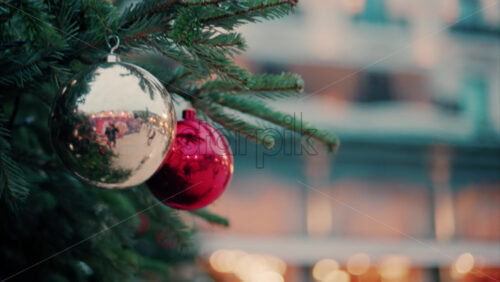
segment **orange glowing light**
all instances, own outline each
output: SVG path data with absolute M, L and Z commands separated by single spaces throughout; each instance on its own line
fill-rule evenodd
M 312 271 L 312 276 L 313 274 L 314 279 L 322 281 L 323 280 L 332 272 L 337 271 L 339 268 L 339 264 L 337 261 L 330 259 L 322 259 L 315 264 Z
M 465 253 L 460 255 L 457 259 L 454 264 L 455 271 L 459 274 L 465 274 L 469 272 L 473 269 L 474 265 L 474 258 L 471 253 Z
M 361 254 L 356 254 L 350 257 L 347 262 L 347 268 L 348 272 L 354 275 L 361 275 L 367 272 L 370 266 L 370 258 L 368 255 L 360 253 Z
M 409 274 L 410 266 L 410 261 L 407 257 L 400 255 L 391 255 L 383 260 L 380 265 L 379 269 L 379 273 L 384 279 L 389 280 L 394 280 L 398 279 L 405 280 L 401 278 L 405 277 Z
M 350 277 L 348 273 L 344 271 L 340 270 L 336 270 L 327 274 L 324 279 L 321 280 L 321 282 L 350 282 Z

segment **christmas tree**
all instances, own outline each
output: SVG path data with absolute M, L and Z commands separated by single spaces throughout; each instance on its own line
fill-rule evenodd
M 294 96 L 302 91 L 303 83 L 299 76 L 288 73 L 255 75 L 236 65 L 233 56 L 245 50 L 245 40 L 233 29 L 242 24 L 282 17 L 294 11 L 296 0 L 168 0 L 146 1 L 132 4 L 128 1 L 109 2 L 100 0 L 5 0 L 0 3 L 0 102 L 0 281 L 116 281 L 161 279 L 174 281 L 176 262 L 193 259 L 195 251 L 191 237 L 193 233 L 180 218 L 176 210 L 160 205 L 144 185 L 118 191 L 97 188 L 78 181 L 56 155 L 50 142 L 48 121 L 52 103 L 71 78 L 87 67 L 102 62 L 109 50 L 106 40 L 120 39 L 120 54 L 129 61 L 141 66 L 157 77 L 174 98 L 187 101 L 210 122 L 270 148 L 276 140 L 262 129 L 269 124 L 285 128 L 317 140 L 333 151 L 337 146 L 337 140 L 329 134 L 299 121 L 290 122 L 286 115 L 267 107 L 266 100 Z M 202 208 L 189 213 L 211 223 L 228 226 L 227 220 Z

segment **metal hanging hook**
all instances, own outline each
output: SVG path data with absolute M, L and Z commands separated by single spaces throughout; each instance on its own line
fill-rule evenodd
M 114 54 L 114 51 L 119 48 L 120 43 L 120 39 L 117 35 L 113 34 L 114 35 L 109 35 L 107 38 L 107 45 L 109 49 L 110 47 L 110 53 L 113 54 Z M 114 39 L 115 41 L 115 45 L 113 46 L 112 47 L 110 43 L 111 39 Z

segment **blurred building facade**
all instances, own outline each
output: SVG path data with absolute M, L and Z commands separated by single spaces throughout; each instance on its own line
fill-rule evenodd
M 299 3 L 296 14 L 277 21 L 246 26 L 241 30 L 249 43 L 249 50 L 238 61 L 256 72 L 280 72 L 284 70 L 301 74 L 306 82 L 305 92 L 300 98 L 274 102 L 273 106 L 289 113 L 292 118 L 300 118 L 337 134 L 343 142 L 338 153 L 329 155 L 320 145 L 305 144 L 287 132 L 282 132 L 282 142 L 270 151 L 237 138 L 232 140 L 235 157 L 235 174 L 229 190 L 210 208 L 232 220 L 229 231 L 202 225 L 202 252 L 208 257 L 213 254 L 208 264 L 217 280 L 226 281 L 248 280 L 248 273 L 258 274 L 254 281 L 497 281 L 500 277 L 500 0 L 307 0 Z M 275 260 L 286 262 L 287 268 L 272 274 L 274 268 L 264 265 Z M 264 259 L 255 254 L 272 255 L 274 259 Z

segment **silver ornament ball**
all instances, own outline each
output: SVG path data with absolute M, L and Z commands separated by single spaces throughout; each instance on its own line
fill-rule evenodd
M 109 55 L 106 63 L 93 66 L 76 76 L 59 94 L 53 106 L 50 121 L 51 140 L 55 150 L 67 168 L 80 179 L 89 184 L 105 188 L 125 188 L 137 185 L 149 179 L 161 164 L 175 136 L 176 119 L 174 109 L 170 95 L 159 81 L 150 73 L 136 65 L 120 62 L 117 56 Z

